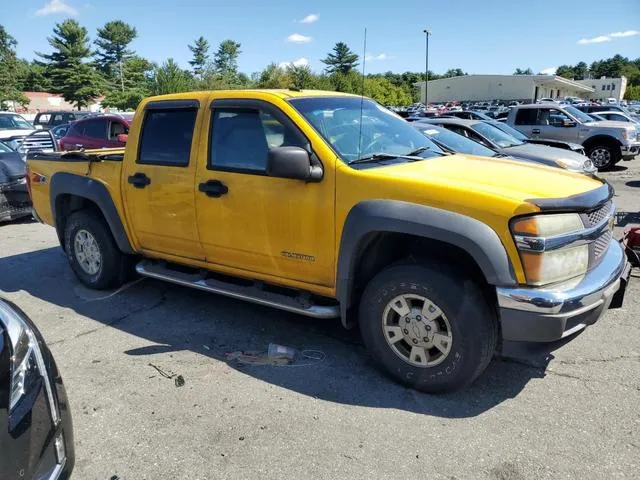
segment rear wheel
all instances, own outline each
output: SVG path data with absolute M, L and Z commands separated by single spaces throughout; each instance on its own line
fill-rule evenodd
M 479 285 L 462 272 L 459 276 L 444 264 L 425 265 L 400 265 L 389 267 L 378 274 L 367 286 L 360 303 L 360 327 L 364 341 L 379 367 L 395 380 L 417 390 L 435 393 L 459 390 L 468 386 L 484 371 L 491 359 L 498 340 L 498 326 L 495 314 L 488 304 Z
M 598 170 L 607 170 L 612 168 L 621 159 L 621 155 L 619 147 L 611 143 L 602 143 L 591 146 L 587 148 L 587 155 Z
M 77 276 L 83 284 L 94 289 L 104 289 L 118 287 L 125 282 L 127 274 L 128 258 L 118 248 L 109 229 L 100 216 L 89 210 L 81 210 L 73 213 L 67 221 L 64 234 L 65 250 L 71 266 Z

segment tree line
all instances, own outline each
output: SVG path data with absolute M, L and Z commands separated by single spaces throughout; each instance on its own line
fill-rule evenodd
M 363 77 L 358 71 L 361 59 L 343 42 L 338 42 L 321 62 L 326 66 L 321 73 L 313 72 L 308 65 L 279 65 L 272 62 L 261 71 L 248 75 L 238 70 L 238 58 L 242 52 L 240 43 L 230 39 L 222 40 L 215 49 L 203 35 L 187 46 L 191 54 L 190 69 L 182 69 L 172 57 L 158 65 L 136 54 L 131 45 L 137 34 L 136 28 L 120 20 L 110 21 L 97 30 L 95 40 L 91 41 L 87 29 L 71 18 L 55 25 L 52 35 L 47 39 L 52 52 L 46 53 L 35 52 L 37 58 L 30 62 L 16 56 L 16 40 L 0 24 L 0 102 L 13 101 L 26 105 L 28 101 L 23 91 L 44 91 L 58 93 L 78 108 L 85 107 L 97 98 L 104 97 L 101 105 L 122 110 L 135 109 L 139 102 L 146 96 L 195 90 L 257 88 L 290 88 L 330 90 L 368 95 L 384 105 L 407 105 L 418 100 L 419 93 L 413 84 L 425 80 L 425 74 L 416 72 L 369 74 Z M 588 75 L 625 76 L 629 79 L 628 98 L 640 98 L 640 58 L 632 61 L 618 54 L 610 59 L 594 62 L 588 67 L 583 61 L 575 66 L 562 65 L 556 74 L 570 78 L 583 78 Z M 440 75 L 430 71 L 429 80 L 466 75 L 459 67 Z M 531 69 L 517 69 L 513 74 L 532 74 Z

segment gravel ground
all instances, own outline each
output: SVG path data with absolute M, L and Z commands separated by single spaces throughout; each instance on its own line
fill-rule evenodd
M 623 309 L 609 311 L 604 319 L 567 343 L 529 350 L 515 359 L 494 359 L 486 373 L 467 391 L 455 395 L 431 396 L 404 389 L 375 372 L 356 334 L 342 330 L 338 321 L 317 321 L 151 280 L 140 280 L 117 292 L 94 292 L 79 285 L 62 254 L 53 228 L 25 221 L 0 226 L 0 292 L 20 305 L 36 322 L 53 351 L 65 381 L 73 413 L 77 458 L 74 478 L 107 480 L 115 476 L 120 479 L 309 478 L 551 479 L 568 478 L 594 479 L 637 478 L 640 470 L 640 281 L 632 277 Z M 238 366 L 225 362 L 225 352 L 264 349 L 270 342 L 319 351 L 325 354 L 293 366 Z M 616 187 L 619 225 L 640 221 L 640 157 L 605 175 Z M 184 386 L 176 387 L 177 374 L 184 378 Z

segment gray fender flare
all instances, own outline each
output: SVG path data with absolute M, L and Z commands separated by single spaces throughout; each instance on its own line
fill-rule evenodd
M 122 221 L 109 192 L 103 184 L 91 178 L 73 174 L 61 172 L 53 175 L 50 182 L 50 200 L 51 210 L 56 226 L 57 234 L 63 246 L 64 233 L 62 230 L 62 224 L 56 211 L 58 202 L 58 197 L 63 194 L 69 194 L 85 198 L 96 204 L 102 213 L 120 250 L 125 253 L 130 254 L 135 253 L 126 234 Z
M 342 321 L 346 323 L 346 312 L 352 303 L 353 275 L 357 267 L 355 263 L 359 253 L 363 246 L 361 241 L 370 233 L 382 232 L 405 233 L 447 243 L 460 248 L 467 252 L 477 263 L 489 284 L 499 286 L 517 285 L 517 283 L 511 262 L 499 237 L 491 227 L 473 218 L 460 214 L 440 209 L 407 202 L 391 200 L 370 200 L 359 203 L 353 207 L 347 216 L 341 238 L 336 280 L 337 298 L 340 302 Z

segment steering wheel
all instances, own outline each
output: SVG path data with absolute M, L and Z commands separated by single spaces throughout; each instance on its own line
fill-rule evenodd
M 377 145 L 381 145 L 386 142 L 383 141 L 387 139 L 385 139 L 384 134 L 373 139 L 363 148 L 362 153 L 362 154 L 371 153 L 375 153 L 380 151 L 380 147 L 374 149 Z

